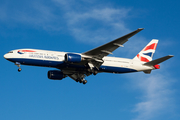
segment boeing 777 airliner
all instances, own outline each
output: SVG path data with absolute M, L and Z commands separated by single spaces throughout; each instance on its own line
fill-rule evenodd
M 112 41 L 103 45 L 83 53 L 78 53 L 60 52 L 43 50 L 33 49 L 21 49 L 13 50 L 4 55 L 4 58 L 14 63 L 19 67 L 18 71 L 20 72 L 21 70 L 20 65 L 24 65 L 39 66 L 55 68 L 57 69 L 48 71 L 48 78 L 54 80 L 61 80 L 64 78 L 69 76 L 71 78 L 77 82 L 79 82 L 85 84 L 87 83 L 87 80 L 83 79 L 87 76 L 91 75 L 95 75 L 98 73 L 106 72 L 109 73 L 126 73 L 143 71 L 145 73 L 151 73 L 151 71 L 155 69 L 159 69 L 161 67 L 158 64 L 172 57 L 173 57 L 173 55 L 169 55 L 155 60 L 152 60 L 152 58 L 157 46 L 158 40 L 154 39 L 147 44 L 144 49 L 137 54 L 133 59 L 129 59 L 116 57 L 108 57 L 109 53 L 110 54 L 119 47 L 123 47 L 123 44 L 128 41 L 128 39 L 136 34 L 142 30 L 144 28 L 140 28 L 126 35 Z

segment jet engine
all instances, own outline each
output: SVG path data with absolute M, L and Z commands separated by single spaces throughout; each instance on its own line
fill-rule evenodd
M 65 55 L 65 62 L 76 63 L 77 63 L 81 62 L 82 58 L 81 55 L 72 53 L 68 53 L 66 54 Z
M 48 78 L 54 80 L 61 80 L 66 77 L 65 76 L 63 73 L 63 72 L 56 70 L 51 70 L 49 71 L 48 72 Z

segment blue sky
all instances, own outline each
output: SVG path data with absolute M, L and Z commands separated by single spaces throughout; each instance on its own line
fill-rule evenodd
M 179 33 L 180 23 L 179 25 L 180 14 L 179 1 L 167 1 L 153 0 L 149 1 L 139 0 L 134 1 L 130 0 L 122 1 L 111 0 L 111 1 L 106 0 L 102 1 L 94 0 L 89 1 L 83 0 L 76 1 L 72 0 L 67 1 L 65 0 L 33 0 L 29 1 L 21 0 L 12 1 L 8 0 L 0 1 L 0 43 L 1 49 L 0 53 L 1 57 L 0 82 L 0 120 L 37 120 L 42 119 L 47 120 L 51 119 L 56 120 L 69 120 L 76 119 L 97 120 L 102 119 L 107 120 L 111 119 L 116 120 L 122 119 L 127 120 L 157 120 L 162 119 L 167 120 L 171 119 L 176 120 L 180 119 L 180 101 L 179 62 Z M 114 52 L 113 56 L 119 57 L 132 58 L 152 39 L 159 39 L 159 43 L 155 54 L 154 59 L 171 54 L 176 56 L 161 64 L 161 69 L 154 71 L 149 75 L 143 73 L 117 74 L 106 74 L 104 73 L 87 77 L 88 83 L 85 85 L 77 83 L 69 78 L 59 81 L 52 81 L 47 78 L 47 71 L 53 68 L 49 68 L 26 66 L 22 66 L 22 71 L 19 73 L 16 66 L 3 58 L 4 54 L 13 49 L 26 48 L 43 49 L 48 50 L 74 52 L 84 52 L 89 50 L 137 29 L 138 28 L 146 28 L 132 38 L 120 48 Z

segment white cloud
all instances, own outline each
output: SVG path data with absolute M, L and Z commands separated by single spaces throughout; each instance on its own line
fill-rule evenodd
M 88 11 L 78 12 L 70 12 L 66 14 L 67 22 L 69 30 L 71 31 L 73 36 L 78 40 L 80 40 L 84 42 L 95 43 L 103 41 L 109 41 L 118 37 L 119 37 L 124 34 L 129 32 L 130 31 L 125 25 L 124 19 L 125 20 L 128 16 L 128 11 L 129 13 L 130 9 L 124 9 L 126 8 L 121 9 L 117 9 L 111 8 L 105 7 L 107 8 L 94 8 Z
M 127 8 L 114 8 L 107 5 L 103 5 L 100 7 L 97 5 L 95 5 L 96 1 L 92 2 L 82 1 L 77 2 L 72 0 L 71 1 L 59 0 L 52 0 L 47 2 L 32 0 L 33 1 L 23 2 L 24 3 L 14 5 L 9 2 L 7 4 L 1 5 L 0 10 L 5 12 L 0 12 L 0 20 L 8 24 L 16 25 L 16 23 L 25 25 L 29 25 L 32 27 L 43 29 L 47 31 L 57 31 L 64 30 L 68 32 L 78 40 L 88 43 L 96 43 L 104 41 L 109 41 L 127 33 L 131 31 L 126 26 L 125 21 L 131 9 Z M 82 5 L 88 5 L 87 6 Z
M 73 24 L 78 22 L 82 22 L 80 20 L 84 21 L 82 20 L 92 19 L 90 18 L 94 19 L 99 20 L 103 22 L 112 22 L 116 21 L 117 17 L 118 19 L 126 17 L 127 14 L 129 10 L 127 9 L 120 9 L 108 8 L 104 8 L 102 9 L 93 9 L 89 11 L 85 12 L 78 13 L 74 12 L 68 14 L 69 18 L 73 18 L 69 20 L 69 24 Z
M 151 74 L 151 75 L 147 77 L 147 75 L 143 75 L 143 77 L 136 76 L 136 78 L 135 82 L 133 82 L 134 87 L 135 87 L 141 91 L 142 95 L 142 96 L 139 97 L 140 101 L 140 102 L 136 104 L 134 110 L 133 108 L 133 112 L 137 113 L 137 117 L 133 120 L 149 120 L 157 118 L 163 115 L 164 116 L 168 114 L 170 115 L 172 113 L 170 112 L 173 108 L 173 101 L 174 103 L 172 96 L 173 96 L 173 92 L 171 88 L 172 80 L 167 77 L 166 75 L 156 74 Z

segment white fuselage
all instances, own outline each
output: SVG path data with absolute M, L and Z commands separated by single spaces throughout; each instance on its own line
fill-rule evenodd
M 40 66 L 58 68 L 58 69 L 65 68 L 82 68 L 86 66 L 82 66 L 81 63 L 71 65 L 67 63 L 64 62 L 64 57 L 67 52 L 62 52 L 52 51 L 33 49 L 17 49 L 19 50 L 14 50 L 4 55 L 4 59 L 5 58 L 10 61 L 15 63 L 19 63 L 25 65 Z M 131 59 L 120 58 L 116 57 L 104 57 L 103 60 L 104 61 L 102 65 L 100 67 L 98 72 L 102 72 L 119 73 L 137 72 L 140 71 L 146 71 L 154 69 L 154 67 L 152 66 L 147 66 L 143 65 L 144 62 L 139 61 Z

